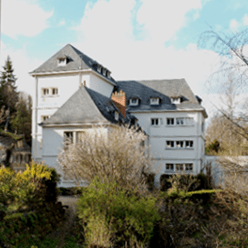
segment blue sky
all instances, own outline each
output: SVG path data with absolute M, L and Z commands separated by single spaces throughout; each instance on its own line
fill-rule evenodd
M 193 91 L 207 101 L 207 94 L 205 83 L 213 71 L 217 70 L 220 56 L 212 51 L 198 48 L 197 44 L 201 33 L 208 30 L 210 25 L 214 30 L 230 29 L 234 33 L 248 26 L 248 2 L 244 0 L 131 0 L 41 0 L 2 0 L 2 8 L 1 23 L 2 37 L 0 60 L 2 66 L 8 55 L 11 57 L 17 78 L 18 89 L 32 95 L 34 94 L 34 80 L 27 74 L 43 63 L 64 46 L 70 43 L 89 56 L 98 61 L 112 71 L 112 75 L 116 80 L 141 79 L 160 79 L 185 78 Z M 205 101 L 207 109 L 210 108 Z

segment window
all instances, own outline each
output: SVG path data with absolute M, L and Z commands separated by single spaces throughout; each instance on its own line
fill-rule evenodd
M 44 88 L 40 89 L 42 90 L 42 95 L 44 96 L 49 95 L 49 88 Z
M 189 164 L 185 164 L 185 167 L 186 171 L 193 171 L 193 164 L 191 163 Z
M 174 118 L 167 118 L 167 125 L 174 125 Z
M 64 141 L 65 149 L 69 144 L 73 143 L 73 132 L 64 132 Z
M 176 118 L 176 124 L 179 125 L 184 125 L 185 121 L 184 123 L 184 118 Z
M 176 141 L 176 147 L 179 148 L 183 148 L 184 144 L 184 142 L 182 141 Z
M 51 94 L 54 95 L 58 95 L 58 88 L 51 88 Z
M 184 169 L 184 164 L 176 164 L 176 170 L 179 171 L 183 171 Z
M 58 66 L 65 66 L 67 63 L 67 57 L 61 57 L 63 58 L 58 58 L 57 61 Z
M 169 148 L 173 148 L 174 146 L 174 141 L 166 141 L 166 147 Z
M 51 117 L 49 116 L 45 115 L 47 116 L 41 116 L 41 122 L 43 122 Z
M 185 147 L 188 148 L 193 148 L 193 141 L 185 141 Z
M 109 75 L 111 75 L 110 71 L 107 71 L 107 77 L 110 78 L 112 77 Z
M 97 67 L 97 70 L 100 74 L 101 72 L 101 66 L 99 64 Z
M 181 101 L 181 97 L 172 97 L 171 99 L 171 103 L 175 104 L 179 104 Z
M 153 105 L 158 105 L 159 103 L 159 98 L 150 98 L 150 104 Z
M 159 124 L 159 118 L 151 118 L 151 125 L 154 126 L 158 126 Z
M 115 120 L 118 121 L 119 119 L 119 112 L 115 111 Z
M 137 106 L 139 103 L 139 99 L 137 98 L 130 98 L 130 101 L 129 102 L 130 106 Z
M 166 164 L 166 171 L 174 171 L 174 164 Z

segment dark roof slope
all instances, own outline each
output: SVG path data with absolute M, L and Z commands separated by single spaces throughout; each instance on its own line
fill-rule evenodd
M 110 99 L 88 88 L 82 86 L 82 87 L 77 90 L 55 113 L 48 119 L 41 124 L 44 126 L 48 125 L 73 124 L 95 124 L 102 123 L 100 124 L 119 123 L 115 119 L 114 114 L 115 110 L 119 112 Z M 122 116 L 119 117 L 123 118 Z
M 132 112 L 146 111 L 159 110 L 174 110 L 193 109 L 202 110 L 206 114 L 205 109 L 202 107 L 185 80 L 186 79 L 174 79 L 172 80 L 155 80 L 133 81 L 117 81 L 118 90 L 122 90 L 126 93 L 128 110 Z M 140 104 L 137 106 L 129 106 L 129 98 L 137 98 L 137 96 L 140 100 Z M 150 97 L 160 97 L 160 105 L 150 105 Z M 170 97 L 180 96 L 182 98 L 182 102 L 179 104 L 172 104 Z
M 65 47 L 64 47 L 39 67 L 30 73 L 40 73 L 59 72 L 63 72 L 77 70 L 81 70 L 92 69 L 98 73 L 99 74 L 100 74 L 97 70 L 96 66 L 98 63 L 68 43 Z M 68 63 L 64 66 L 58 66 L 58 58 L 62 58 L 63 57 L 67 57 L 68 61 Z M 108 78 L 104 76 L 106 78 L 114 83 L 114 79 L 112 78 Z

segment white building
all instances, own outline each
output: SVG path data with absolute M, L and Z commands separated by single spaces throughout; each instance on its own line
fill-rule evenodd
M 184 171 L 196 174 L 204 167 L 204 123 L 207 116 L 205 109 L 201 105 L 200 97 L 195 96 L 184 79 L 166 80 L 132 81 L 114 81 L 109 70 L 68 44 L 37 69 L 30 73 L 35 79 L 36 90 L 34 102 L 32 135 L 33 139 L 32 148 L 32 158 L 37 161 L 43 161 L 50 166 L 58 168 L 57 156 L 63 146 L 63 137 L 70 137 L 75 142 L 80 136 L 80 132 L 101 128 L 107 131 L 109 127 L 123 122 L 138 123 L 148 135 L 148 142 L 151 146 L 151 153 L 154 163 L 154 169 L 157 174 L 157 179 L 163 174 L 171 174 Z M 63 180 L 62 185 L 69 186 L 69 181 Z

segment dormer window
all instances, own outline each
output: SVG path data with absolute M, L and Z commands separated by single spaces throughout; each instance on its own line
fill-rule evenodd
M 115 111 L 115 120 L 118 121 L 119 119 L 119 112 Z
M 97 70 L 100 74 L 101 72 L 101 66 L 99 65 L 97 65 Z
M 107 77 L 110 78 L 112 77 L 109 75 L 111 75 L 110 71 L 107 71 Z
M 130 100 L 129 105 L 132 106 L 138 106 L 139 104 L 139 99 L 137 98 L 130 98 Z
M 67 57 L 65 56 L 66 57 L 61 57 L 57 59 L 57 62 L 58 66 L 65 66 L 67 63 Z
M 106 69 L 104 68 L 102 68 L 102 75 L 105 76 L 106 76 Z
M 154 98 L 155 97 L 151 98 L 150 99 L 150 105 L 159 105 L 159 98 L 158 97 Z
M 174 104 L 180 104 L 181 102 L 181 97 L 171 97 L 171 103 Z

